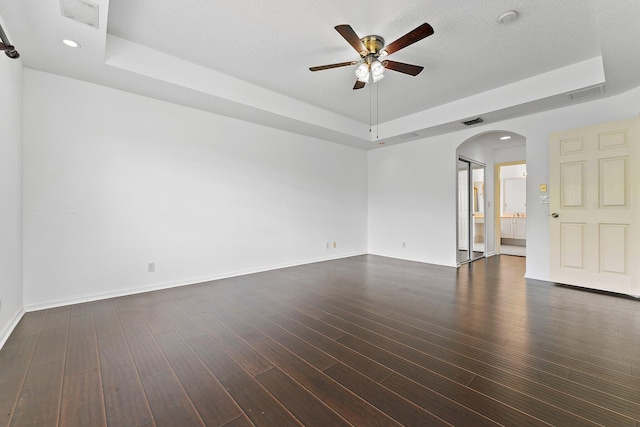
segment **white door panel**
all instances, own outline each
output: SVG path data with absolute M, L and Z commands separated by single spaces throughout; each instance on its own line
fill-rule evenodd
M 640 296 L 640 267 L 630 263 L 640 255 L 637 242 L 640 238 L 640 205 L 638 201 L 640 178 L 638 159 L 639 132 L 639 119 L 631 119 L 553 134 L 550 140 L 550 229 L 550 279 L 557 282 Z

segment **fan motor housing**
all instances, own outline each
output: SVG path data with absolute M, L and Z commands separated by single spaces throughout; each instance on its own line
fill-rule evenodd
M 362 52 L 360 56 L 364 57 L 370 54 L 378 55 L 383 48 L 385 44 L 384 38 L 380 36 L 376 35 L 368 35 L 360 39 L 364 46 L 367 48 L 368 52 L 364 53 L 364 56 Z

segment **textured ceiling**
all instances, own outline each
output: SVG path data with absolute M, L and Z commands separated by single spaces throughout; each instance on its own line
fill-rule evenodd
M 25 66 L 287 130 L 365 149 L 378 147 L 375 136 L 368 132 L 370 120 L 380 121 L 380 135 L 388 145 L 465 128 L 459 121 L 481 114 L 486 123 L 570 104 L 568 92 L 604 83 L 606 96 L 640 85 L 640 12 L 638 0 L 443 0 L 345 1 L 238 0 L 234 1 L 189 0 L 91 0 L 100 7 L 100 21 L 98 30 L 61 15 L 59 0 L 0 0 L 0 17 Z M 307 67 L 359 59 L 357 54 L 332 27 L 349 23 L 360 36 L 378 34 L 390 42 L 425 22 L 432 24 L 435 34 L 391 55 L 390 59 L 426 67 L 416 78 L 388 70 L 384 80 L 354 92 L 354 66 L 311 73 Z M 518 10 L 519 18 L 510 24 L 499 25 L 496 18 L 511 9 Z M 71 51 L 58 41 L 66 37 L 78 39 L 83 48 Z
M 349 23 L 360 37 L 371 34 L 381 35 L 389 43 L 425 22 L 432 24 L 435 34 L 392 55 L 389 59 L 425 66 L 425 71 L 414 77 L 387 70 L 385 79 L 378 83 L 381 120 L 387 121 L 554 69 L 600 55 L 595 9 L 588 1 L 528 0 L 454 1 L 360 1 L 326 0 L 319 2 L 282 0 L 217 2 L 194 0 L 110 0 L 108 33 L 205 66 L 274 91 L 364 122 L 369 120 L 369 90 L 353 91 L 355 66 L 311 73 L 307 67 L 359 59 L 358 55 L 334 29 L 335 25 Z M 509 9 L 516 9 L 521 17 L 510 25 L 499 25 L 496 18 Z

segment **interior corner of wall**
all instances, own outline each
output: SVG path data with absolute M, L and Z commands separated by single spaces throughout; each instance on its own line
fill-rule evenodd
M 26 311 L 21 307 L 11 318 L 7 324 L 0 330 L 0 349 L 1 351 L 11 334 L 18 324 L 24 315 Z

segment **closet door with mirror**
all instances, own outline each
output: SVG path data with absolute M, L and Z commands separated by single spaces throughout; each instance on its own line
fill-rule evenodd
M 457 166 L 458 172 L 457 203 L 457 210 L 458 214 L 457 223 L 457 258 L 458 264 L 472 261 L 483 257 L 485 252 L 485 223 L 484 218 L 485 206 L 484 187 L 485 165 L 459 156 Z

